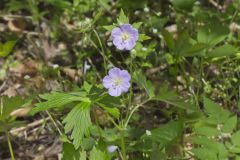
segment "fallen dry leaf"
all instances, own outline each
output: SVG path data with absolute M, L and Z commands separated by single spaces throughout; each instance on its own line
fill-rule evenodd
M 13 112 L 12 111 L 10 115 L 12 116 L 19 117 L 23 117 L 27 116 L 27 115 L 32 108 L 32 105 L 29 105 L 29 106 L 15 110 Z

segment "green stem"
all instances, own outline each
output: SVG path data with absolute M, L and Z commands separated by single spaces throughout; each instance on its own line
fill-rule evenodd
M 127 160 L 126 148 L 125 143 L 124 133 L 124 129 L 122 129 L 121 132 L 121 144 L 122 156 L 122 160 Z
M 61 136 L 63 135 L 63 134 L 55 121 L 51 114 L 47 111 L 46 112 L 50 118 L 52 122 L 58 131 Z
M 145 104 L 146 103 L 152 99 L 149 98 L 147 99 L 141 103 L 137 105 L 132 109 L 130 113 L 127 117 L 126 121 L 123 127 L 124 127 L 124 129 L 127 127 L 130 120 L 132 116 L 138 108 Z
M 14 152 L 13 151 L 11 142 L 10 137 L 8 131 L 5 131 L 5 132 L 7 139 L 9 149 L 11 156 L 11 160 L 15 160 L 14 156 Z
M 103 56 L 104 64 L 105 73 L 107 73 L 107 63 L 108 59 L 106 53 L 105 55 L 105 51 L 103 45 L 99 36 L 96 30 L 94 28 L 93 30 L 98 40 L 101 50 L 100 54 Z

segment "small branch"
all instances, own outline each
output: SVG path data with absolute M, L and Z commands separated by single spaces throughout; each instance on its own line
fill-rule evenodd
M 225 9 L 215 1 L 213 0 L 209 0 L 209 4 L 210 3 L 215 7 L 220 10 L 221 10 Z
M 32 20 L 32 16 L 16 15 L 0 15 L 0 18 L 7 19 L 16 19 L 20 18 Z
M 16 133 L 15 134 L 19 132 L 24 131 L 29 128 L 35 127 L 51 119 L 50 118 L 49 116 L 48 118 L 35 121 L 31 123 L 26 126 L 14 129 L 10 130 L 10 133 L 12 134 Z

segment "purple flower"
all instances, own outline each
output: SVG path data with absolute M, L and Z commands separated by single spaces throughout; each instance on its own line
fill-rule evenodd
M 112 96 L 114 96 L 116 97 L 121 95 L 122 93 L 127 92 L 130 86 L 130 82 L 129 81 L 131 80 L 131 76 L 129 75 L 128 71 L 124 70 L 120 70 L 120 69 L 115 67 L 110 70 L 108 75 L 104 77 L 103 82 L 104 87 L 108 89 L 108 93 Z
M 134 48 L 138 39 L 139 33 L 138 35 L 138 30 L 134 28 L 129 24 L 124 24 L 120 26 L 113 29 L 111 35 L 113 42 L 114 45 L 120 50 L 130 50 Z
M 108 152 L 111 153 L 112 153 L 116 151 L 118 147 L 114 145 L 110 145 L 112 146 L 108 146 Z

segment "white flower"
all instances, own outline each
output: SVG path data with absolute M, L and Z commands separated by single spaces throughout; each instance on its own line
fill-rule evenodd
M 153 34 L 154 32 L 155 34 L 159 31 L 155 28 L 153 28 L 152 32 L 153 30 Z
M 147 48 L 143 47 L 142 50 L 143 51 L 147 51 Z
M 152 131 L 146 130 L 146 134 L 147 136 L 151 136 L 152 135 L 151 132 Z
M 144 10 L 144 12 L 149 12 L 149 8 L 145 7 Z

